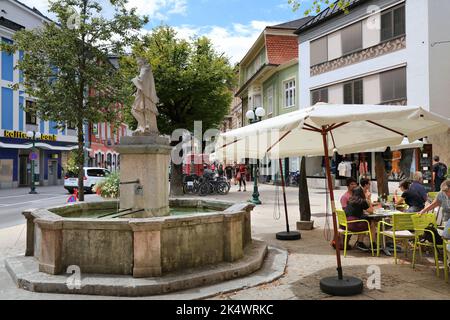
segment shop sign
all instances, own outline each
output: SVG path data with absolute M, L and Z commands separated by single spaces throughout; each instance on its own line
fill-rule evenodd
M 31 152 L 29 156 L 29 159 L 33 161 L 38 159 L 38 154 L 34 152 Z
M 4 130 L 4 137 L 8 138 L 23 139 L 30 139 L 25 132 L 17 131 Z M 57 141 L 57 136 L 52 134 L 41 134 L 41 138 L 35 140 L 50 141 Z

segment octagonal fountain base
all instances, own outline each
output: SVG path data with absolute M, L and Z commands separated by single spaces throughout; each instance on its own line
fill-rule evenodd
M 75 271 L 87 279 L 110 279 L 115 278 L 120 282 L 129 284 L 124 286 L 106 286 L 109 290 L 102 290 L 102 285 L 86 286 L 75 293 L 80 294 L 115 295 L 134 296 L 160 294 L 228 280 L 248 275 L 260 269 L 267 253 L 267 245 L 263 242 L 251 240 L 251 215 L 254 205 L 245 203 L 237 204 L 220 201 L 207 201 L 195 199 L 171 199 L 170 205 L 179 209 L 185 208 L 188 214 L 154 218 L 141 219 L 119 215 L 120 217 L 105 213 L 118 207 L 117 201 L 110 201 L 70 205 L 43 210 L 32 210 L 24 212 L 27 222 L 27 245 L 25 257 L 20 257 L 7 260 L 7 268 L 19 286 L 25 289 L 44 292 L 74 293 L 72 287 L 67 285 L 67 279 L 75 277 L 67 274 Z M 52 285 L 37 285 L 36 281 L 18 277 L 24 265 L 28 266 L 28 277 L 33 273 Z M 63 286 L 54 285 L 63 280 Z M 193 208 L 199 212 L 191 213 Z

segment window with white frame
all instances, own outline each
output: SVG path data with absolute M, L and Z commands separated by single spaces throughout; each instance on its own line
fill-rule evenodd
M 326 87 L 324 88 L 319 89 L 312 91 L 311 92 L 311 101 L 312 105 L 314 105 L 320 102 L 324 103 L 328 103 L 329 102 L 328 91 L 328 87 Z
M 262 99 L 260 94 L 258 94 L 253 96 L 253 101 L 252 99 L 253 103 L 252 104 L 253 108 L 257 108 L 262 106 Z
M 286 81 L 282 84 L 284 84 L 284 106 L 285 108 L 289 108 L 295 106 L 295 100 L 296 100 L 295 96 L 296 92 L 295 87 L 296 84 L 295 79 L 291 79 L 291 80 Z
M 345 83 L 344 84 L 344 104 L 363 104 L 363 79 L 358 79 Z
M 381 73 L 380 76 L 381 98 L 381 104 L 388 104 L 395 101 L 407 99 L 407 80 L 406 67 L 397 69 Z
M 268 115 L 273 114 L 273 101 L 274 103 L 273 96 L 273 86 L 270 86 L 267 90 L 267 113 Z
M 341 31 L 341 36 L 342 54 L 345 55 L 359 50 L 363 48 L 362 35 L 362 22 L 357 23 L 350 25 L 352 26 L 347 27 Z
M 406 31 L 405 22 L 405 5 L 401 5 L 392 9 L 384 11 L 381 16 L 381 41 L 385 41 L 404 35 Z
M 310 43 L 310 62 L 311 66 L 312 66 L 328 61 L 328 38 L 329 37 L 325 36 L 321 38 Z

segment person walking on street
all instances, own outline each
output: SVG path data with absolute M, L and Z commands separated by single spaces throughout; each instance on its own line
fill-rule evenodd
M 223 164 L 219 164 L 218 169 L 218 173 L 219 177 L 223 178 L 222 177 L 224 176 L 224 169 Z
M 244 185 L 244 192 L 246 192 L 246 184 L 247 168 L 245 164 L 240 164 L 238 168 L 237 175 L 237 177 L 236 177 L 239 182 L 239 190 L 237 191 L 241 192 L 242 185 Z
M 228 181 L 231 181 L 233 177 L 233 170 L 234 170 L 232 166 L 231 165 L 227 165 L 225 168 L 225 173 Z
M 435 156 L 434 158 L 434 162 L 432 170 L 433 172 L 433 183 L 435 188 L 435 192 L 440 192 L 441 190 L 441 186 L 444 181 L 446 181 L 448 168 L 446 164 L 442 163 L 439 156 Z

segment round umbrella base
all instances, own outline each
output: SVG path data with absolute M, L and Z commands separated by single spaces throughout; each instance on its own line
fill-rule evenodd
M 300 232 L 295 231 L 292 231 L 288 232 L 280 232 L 276 234 L 276 238 L 277 240 L 286 241 L 292 241 L 299 240 L 301 239 L 301 235 Z
M 323 278 L 320 282 L 320 287 L 323 292 L 330 295 L 337 296 L 351 296 L 361 294 L 363 291 L 363 284 L 362 280 L 354 277 L 348 277 L 344 276 L 342 281 L 337 276 L 335 277 Z

